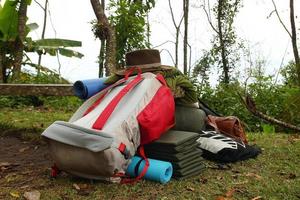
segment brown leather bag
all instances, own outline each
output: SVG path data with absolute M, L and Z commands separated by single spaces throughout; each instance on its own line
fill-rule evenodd
M 243 127 L 240 121 L 237 117 L 233 116 L 221 117 L 209 115 L 207 117 L 207 124 L 214 128 L 217 132 L 242 141 L 246 144 L 248 143 L 247 140 L 247 138 Z

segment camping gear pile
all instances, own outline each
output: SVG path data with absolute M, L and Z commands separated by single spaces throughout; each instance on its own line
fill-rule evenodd
M 127 183 L 133 182 L 142 178 L 165 183 L 169 181 L 171 177 L 176 178 L 184 178 L 197 175 L 204 169 L 203 156 L 221 162 L 231 162 L 255 157 L 260 153 L 259 149 L 245 144 L 242 140 L 235 144 L 241 135 L 246 142 L 246 136 L 239 121 L 224 125 L 218 116 L 209 118 L 211 123 L 207 123 L 207 114 L 215 114 L 204 104 L 198 104 L 196 91 L 191 81 L 175 68 L 161 65 L 159 51 L 150 49 L 134 51 L 126 54 L 126 61 L 127 69 L 121 70 L 107 78 L 79 81 L 75 82 L 74 87 L 75 94 L 79 97 L 86 100 L 74 114 L 68 122 L 58 121 L 49 126 L 42 134 L 48 143 L 51 156 L 54 162 L 52 169 L 52 176 L 56 176 L 61 171 L 85 178 Z M 242 150 L 246 153 L 231 157 Z M 207 128 L 212 128 L 215 132 L 206 132 Z M 230 149 L 230 151 L 219 151 L 224 149 Z M 233 159 L 221 159 L 229 157 Z M 199 105 L 203 108 L 199 110 Z M 224 145 L 220 142 L 220 137 Z

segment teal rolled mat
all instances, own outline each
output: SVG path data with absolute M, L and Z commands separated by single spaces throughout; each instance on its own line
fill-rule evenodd
M 169 162 L 162 161 L 153 159 L 148 159 L 150 164 L 148 169 L 144 177 L 147 180 L 155 181 L 164 184 L 170 181 L 171 178 L 173 173 L 173 168 L 171 163 Z M 131 161 L 125 173 L 131 177 L 135 177 L 139 175 L 142 171 L 145 165 L 145 161 L 142 157 L 134 156 Z

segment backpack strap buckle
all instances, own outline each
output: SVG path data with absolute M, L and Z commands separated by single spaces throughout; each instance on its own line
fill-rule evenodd
M 122 153 L 120 154 L 124 155 L 125 159 L 129 159 L 130 155 L 130 153 L 128 149 L 125 144 L 121 142 L 118 148 L 118 150 Z

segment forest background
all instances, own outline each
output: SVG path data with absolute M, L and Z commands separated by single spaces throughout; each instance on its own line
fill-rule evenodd
M 8 57 L 2 60 L 11 61 L 11 65 L 2 65 L 2 77 L 6 77 L 5 82 L 29 82 L 58 83 L 109 75 L 113 67 L 122 67 L 124 63 L 124 54 L 131 50 L 143 48 L 156 48 L 161 51 L 162 63 L 177 67 L 192 80 L 197 88 L 200 98 L 212 108 L 222 115 L 235 115 L 242 119 L 249 131 L 264 131 L 271 132 L 288 130 L 263 122 L 251 114 L 240 99 L 240 95 L 249 94 L 255 101 L 259 110 L 266 114 L 295 125 L 300 125 L 300 94 L 299 90 L 300 80 L 298 44 L 299 40 L 299 21 L 296 15 L 299 8 L 299 2 L 289 1 L 284 2 L 264 1 L 243 1 L 239 0 L 213 1 L 193 1 L 185 0 L 181 2 L 167 1 L 135 1 L 125 0 L 96 2 L 103 6 L 107 17 L 103 16 L 98 17 L 98 24 L 95 20 L 98 11 L 92 6 L 96 1 L 87 2 L 83 1 L 67 1 L 10 1 L 16 3 L 15 11 L 20 18 L 21 7 L 27 8 L 28 23 L 34 23 L 30 32 L 21 34 L 19 29 L 11 38 L 1 37 L 1 55 Z M 1 106 L 21 106 L 23 100 L 10 97 L 1 97 Z M 16 43 L 15 47 L 21 46 L 21 57 L 17 49 L 11 48 L 10 42 Z M 115 49 L 112 45 L 111 30 L 115 31 Z M 56 38 L 54 40 L 39 41 L 43 38 Z M 30 100 L 24 97 L 24 101 L 30 104 Z M 6 2 L 2 0 L 0 5 L 4 6 Z M 43 54 L 51 54 L 52 58 Z M 63 38 L 69 40 L 61 40 L 57 38 Z M 116 55 L 112 59 L 109 55 Z M 42 56 L 41 62 L 37 60 Z M 41 101 L 47 101 L 41 97 Z

